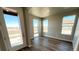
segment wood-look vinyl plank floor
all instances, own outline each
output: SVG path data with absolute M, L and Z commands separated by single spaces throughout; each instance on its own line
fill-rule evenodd
M 29 48 L 27 47 L 24 48 L 18 51 L 72 51 L 73 50 L 72 43 L 70 42 L 60 40 L 46 37 L 37 37 L 32 40 L 32 44 L 33 46 Z

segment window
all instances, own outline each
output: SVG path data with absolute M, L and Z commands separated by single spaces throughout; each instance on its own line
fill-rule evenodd
M 38 30 L 39 24 L 39 20 L 37 19 L 33 19 L 33 25 L 34 33 L 34 37 L 40 36 L 39 35 Z
M 69 35 L 71 35 L 73 26 L 74 24 L 75 19 L 75 15 L 70 15 L 72 16 L 67 16 L 63 17 L 62 28 L 62 34 Z
M 4 18 L 7 30 L 8 33 L 11 46 L 12 47 L 17 46 L 23 44 L 22 35 L 21 29 L 20 26 L 19 17 L 18 16 L 6 13 L 4 13 Z
M 46 33 L 48 32 L 48 21 L 49 20 L 45 19 L 43 21 L 43 32 Z

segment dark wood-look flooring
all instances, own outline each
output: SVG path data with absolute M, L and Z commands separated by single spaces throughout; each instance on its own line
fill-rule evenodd
M 33 46 L 30 48 L 24 47 L 26 48 L 24 48 L 19 51 L 72 51 L 73 50 L 72 43 L 70 42 L 68 42 L 56 39 L 49 38 L 45 37 L 37 37 L 33 39 L 32 42 Z

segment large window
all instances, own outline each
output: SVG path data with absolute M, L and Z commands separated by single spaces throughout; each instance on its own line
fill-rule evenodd
M 70 15 L 72 16 L 65 16 L 63 17 L 62 28 L 62 34 L 69 35 L 71 35 L 73 26 L 74 24 L 75 19 L 75 15 Z
M 46 33 L 48 32 L 48 21 L 49 20 L 45 19 L 43 21 L 43 32 Z
M 4 18 L 7 30 L 9 36 L 10 44 L 11 42 L 11 47 L 17 46 L 23 44 L 22 34 L 20 26 L 19 17 L 15 15 L 5 14 L 4 12 Z

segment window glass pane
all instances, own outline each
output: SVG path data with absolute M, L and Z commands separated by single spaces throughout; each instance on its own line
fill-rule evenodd
M 73 24 L 74 22 L 75 15 L 71 15 L 73 16 L 65 16 L 63 19 L 63 23 L 68 23 L 66 24 L 70 23 L 68 24 Z
M 71 35 L 72 31 L 72 28 L 74 24 L 75 16 L 76 15 L 71 15 L 73 16 L 67 16 L 63 17 L 62 28 L 62 34 Z
M 33 25 L 34 33 L 34 37 L 39 36 L 38 29 L 39 23 L 38 19 L 33 19 Z
M 46 33 L 48 32 L 48 20 L 46 19 L 47 20 L 43 20 L 43 32 Z
M 33 18 L 33 23 L 34 29 L 34 33 L 38 33 L 38 20 L 34 19 Z
M 7 28 L 7 31 L 9 36 L 10 44 L 11 42 L 11 47 L 17 46 L 23 44 L 23 42 L 21 30 L 20 26 L 19 17 L 17 16 L 12 15 L 4 14 L 5 23 Z

